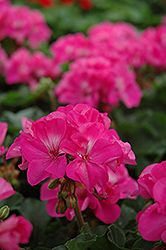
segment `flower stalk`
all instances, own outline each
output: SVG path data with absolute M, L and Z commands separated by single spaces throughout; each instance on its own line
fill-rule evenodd
M 74 209 L 75 215 L 79 228 L 81 229 L 84 225 L 85 224 L 82 214 L 78 205 L 78 203 L 76 203 L 76 205 Z

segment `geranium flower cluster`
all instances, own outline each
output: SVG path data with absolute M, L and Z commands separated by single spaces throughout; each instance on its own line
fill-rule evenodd
M 20 249 L 19 244 L 27 244 L 31 235 L 32 230 L 33 228 L 30 222 L 22 216 L 17 216 L 14 214 L 12 215 L 8 218 L 4 220 L 4 216 L 6 218 L 7 213 L 9 208 L 7 206 L 3 206 L 0 210 L 0 248 L 6 250 L 18 250 Z M 5 199 L 15 194 L 15 192 L 10 184 L 6 182 L 7 181 L 0 177 L 0 201 Z
M 149 65 L 161 71 L 166 65 L 165 60 L 166 56 L 165 44 L 166 26 L 164 23 L 156 27 L 147 29 L 142 32 L 138 32 L 135 27 L 130 24 L 122 22 L 117 23 L 103 22 L 90 28 L 87 37 L 80 33 L 67 35 L 58 39 L 52 44 L 50 49 L 56 63 L 62 64 L 71 62 L 69 66 L 69 71 L 62 75 L 62 78 L 55 89 L 55 95 L 60 103 L 67 104 L 65 103 L 77 104 L 79 99 L 83 103 L 87 103 L 95 107 L 99 108 L 104 105 L 107 109 L 108 106 L 117 106 L 120 100 L 129 108 L 138 106 L 143 95 L 139 86 L 136 72 L 140 68 Z
M 134 154 L 129 143 L 125 143 L 120 140 L 115 130 L 109 129 L 110 125 L 110 121 L 106 113 L 102 114 L 95 109 L 85 104 L 79 104 L 75 106 L 69 105 L 65 107 L 59 107 L 56 111 L 51 113 L 47 116 L 39 119 L 34 122 L 23 118 L 23 131 L 20 132 L 21 134 L 10 147 L 7 153 L 7 158 L 18 157 L 22 156 L 22 163 L 18 167 L 23 170 L 27 168 L 27 177 L 28 181 L 31 185 L 35 185 L 49 177 L 59 185 L 60 184 L 62 193 L 67 192 L 67 197 L 73 197 L 75 194 L 75 189 L 76 183 L 83 188 L 80 195 L 80 201 L 82 196 L 90 197 L 94 194 L 97 196 L 101 196 L 106 192 L 113 194 L 112 198 L 107 198 L 110 200 L 109 205 L 112 204 L 118 218 L 120 209 L 115 204 L 125 191 L 128 198 L 132 192 L 131 186 L 135 191 L 136 185 L 125 172 L 123 164 L 136 164 Z M 96 210 L 99 205 L 97 200 L 94 208 L 90 202 L 91 198 L 88 198 L 89 202 L 83 205 L 84 209 L 89 206 Z M 113 176 L 115 171 L 120 166 L 120 170 L 125 173 Z M 53 198 L 55 199 L 57 190 L 53 190 Z M 47 197 L 42 195 L 42 199 L 50 198 L 49 193 Z M 119 181 L 117 190 L 115 187 Z M 74 188 L 66 188 L 74 185 Z M 122 192 L 119 190 L 122 186 Z M 125 188 L 125 183 L 128 183 Z M 66 201 L 64 201 L 66 207 Z M 79 198 L 79 190 L 78 195 Z
M 138 52 L 139 34 L 133 26 L 126 23 L 122 23 L 112 24 L 108 22 L 104 22 L 89 29 L 87 37 L 80 33 L 73 35 L 69 35 L 60 38 L 51 45 L 51 52 L 53 55 L 55 62 L 62 64 L 68 62 L 73 61 L 69 67 L 69 71 L 65 73 L 56 88 L 54 93 L 60 103 L 66 103 L 77 104 L 81 99 L 81 102 L 90 104 L 94 107 L 99 108 L 104 107 L 105 110 L 110 106 L 117 106 L 120 100 L 129 108 L 138 106 L 142 97 L 142 93 L 138 84 L 136 81 L 136 76 L 133 70 L 129 69 L 130 62 L 134 56 L 135 49 L 136 47 Z M 137 61 L 136 57 L 133 61 L 133 65 L 140 65 L 142 62 L 140 58 Z M 134 48 L 131 52 L 129 44 L 133 44 Z
M 4 73 L 6 80 L 7 84 L 20 83 L 24 83 L 29 85 L 31 90 L 33 91 L 35 90 L 40 78 L 43 77 L 51 77 L 49 78 L 54 79 L 61 74 L 61 68 L 53 63 L 53 59 L 45 55 L 41 52 L 39 51 L 35 51 L 32 55 L 31 53 L 27 48 L 21 47 L 12 54 L 10 58 L 7 58 L 4 67 Z
M 145 168 L 141 174 L 138 181 L 139 190 L 139 194 L 144 198 L 146 199 L 150 199 L 150 201 L 148 207 L 144 210 L 139 212 L 137 216 L 138 225 L 138 229 L 140 233 L 145 240 L 152 241 L 157 241 L 161 239 L 166 243 L 166 199 L 165 195 L 166 185 L 166 161 L 163 161 L 163 162 L 150 165 Z
M 50 38 L 51 34 L 51 30 L 50 29 L 47 25 L 43 16 L 38 10 L 31 10 L 27 7 L 23 6 L 11 5 L 9 1 L 5 0 L 0 0 L 0 10 L 1 8 L 0 17 L 0 40 L 2 40 L 7 37 L 8 37 L 15 40 L 18 45 L 24 44 L 26 40 L 27 41 L 30 48 L 34 49 L 39 48 L 41 43 L 44 42 L 48 42 Z

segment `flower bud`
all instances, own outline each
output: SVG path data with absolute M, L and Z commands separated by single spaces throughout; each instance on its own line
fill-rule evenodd
M 70 187 L 70 192 L 71 194 L 75 194 L 75 183 L 73 182 L 71 182 Z
M 77 201 L 75 197 L 73 195 L 69 195 L 66 200 L 66 204 L 67 208 L 72 209 L 74 209 L 76 205 Z
M 55 210 L 57 214 L 64 214 L 65 213 L 67 209 L 65 200 L 62 199 L 59 201 L 58 202 L 56 205 L 56 209 Z
M 68 191 L 63 191 L 62 190 L 61 195 L 65 200 L 68 195 Z
M 0 208 L 0 220 L 2 220 L 8 217 L 10 210 L 10 208 L 6 205 Z
M 48 188 L 51 190 L 56 189 L 54 188 L 58 187 L 59 183 L 59 179 L 54 179 L 50 181 L 48 185 Z

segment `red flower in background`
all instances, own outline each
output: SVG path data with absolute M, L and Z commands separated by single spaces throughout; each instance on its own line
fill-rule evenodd
M 85 10 L 89 10 L 93 7 L 92 3 L 88 0 L 79 0 L 79 4 L 81 8 Z
M 90 10 L 93 6 L 93 5 L 90 0 L 59 0 L 58 2 L 55 0 L 29 0 L 27 1 L 35 2 L 39 4 L 43 7 L 49 7 L 53 6 L 53 5 L 58 3 L 63 5 L 67 5 L 71 4 L 78 3 L 81 8 L 85 10 Z
M 34 2 L 39 4 L 43 7 L 49 7 L 53 6 L 54 2 L 53 4 L 53 0 L 27 0 L 30 2 Z

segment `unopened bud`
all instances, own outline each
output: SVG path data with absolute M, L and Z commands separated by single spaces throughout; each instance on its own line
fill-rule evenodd
M 50 181 L 48 185 L 48 188 L 52 190 L 56 188 L 57 186 L 58 188 L 59 183 L 59 179 L 54 179 Z
M 71 194 L 75 194 L 75 183 L 73 181 L 70 185 L 70 192 Z
M 74 209 L 77 203 L 77 201 L 75 197 L 71 195 L 69 195 L 66 200 L 66 204 L 67 208 L 72 209 Z
M 65 200 L 68 195 L 68 191 L 63 191 L 62 190 L 61 195 Z
M 6 205 L 0 208 L 0 220 L 2 220 L 8 217 L 10 210 L 10 208 Z
M 65 200 L 62 199 L 59 201 L 58 202 L 56 205 L 56 209 L 55 210 L 57 214 L 64 214 L 65 213 L 67 209 Z

